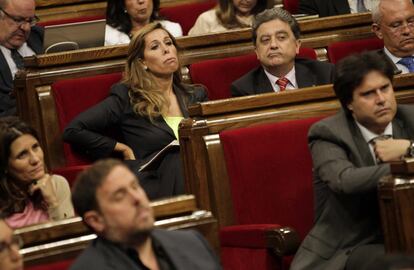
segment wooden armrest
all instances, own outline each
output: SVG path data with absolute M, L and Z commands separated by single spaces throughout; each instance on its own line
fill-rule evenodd
M 267 231 L 265 235 L 268 248 L 270 248 L 276 255 L 281 257 L 284 256 L 294 255 L 300 244 L 299 234 L 291 227 L 282 227 L 273 229 Z

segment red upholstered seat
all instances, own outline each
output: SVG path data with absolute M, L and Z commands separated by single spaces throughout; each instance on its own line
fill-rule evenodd
M 52 84 L 52 93 L 55 101 L 60 130 L 62 133 L 67 124 L 75 117 L 82 112 L 106 98 L 112 85 L 121 79 L 121 73 L 110 73 L 112 74 L 99 75 L 73 79 L 61 80 Z M 78 172 L 82 170 L 84 165 L 90 164 L 90 160 L 74 152 L 70 146 L 65 143 L 64 146 L 64 153 L 66 161 L 66 167 L 53 170 L 54 172 L 63 175 L 71 182 L 76 176 Z
M 230 183 L 236 226 L 225 227 L 220 231 L 221 251 L 222 262 L 225 269 L 287 269 L 291 258 L 277 258 L 266 249 L 264 233 L 269 229 L 284 226 L 292 227 L 298 232 L 300 240 L 304 238 L 313 223 L 312 161 L 307 144 L 307 134 L 311 125 L 321 118 L 304 119 L 263 125 L 220 132 L 220 139 L 223 147 Z M 249 264 L 248 261 L 255 262 L 260 268 Z
M 190 74 L 192 82 L 206 86 L 210 100 L 222 99 L 231 97 L 230 89 L 231 83 L 245 74 L 254 68 L 260 65 L 255 53 L 246 55 L 201 61 L 190 66 Z M 315 51 L 311 48 L 301 48 L 298 57 L 314 59 L 317 57 Z
M 26 270 L 64 270 L 69 269 L 69 268 L 71 264 L 74 260 L 72 259 L 66 259 L 68 260 L 63 260 L 51 263 L 47 263 L 29 267 L 25 267 Z
M 359 53 L 364 51 L 377 50 L 383 48 L 384 45 L 382 40 L 381 40 L 376 37 L 374 37 L 367 39 L 355 40 L 347 41 L 335 42 L 329 45 L 327 49 L 328 55 L 330 62 L 335 64 L 343 58 L 347 56 L 355 53 Z
M 299 4 L 299 0 L 283 0 L 283 7 L 292 14 L 297 14 L 298 12 Z
M 201 2 L 189 3 L 167 7 L 161 8 L 159 13 L 163 17 L 171 21 L 179 23 L 181 26 L 183 31 L 183 35 L 187 35 L 189 30 L 191 29 L 200 14 L 212 8 L 217 4 L 217 0 L 209 0 Z

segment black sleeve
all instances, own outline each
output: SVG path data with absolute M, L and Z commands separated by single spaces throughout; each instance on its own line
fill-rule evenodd
M 116 85 L 111 92 L 111 95 L 101 102 L 80 114 L 64 129 L 63 140 L 85 153 L 90 157 L 96 159 L 110 156 L 113 151 L 117 141 L 114 139 L 104 135 L 104 132 L 109 130 L 109 128 L 117 126 L 124 112 L 125 108 L 128 104 L 128 96 L 125 88 L 118 88 L 118 90 Z
M 314 0 L 300 0 L 299 3 L 298 13 L 302 14 L 306 14 L 311 15 L 319 14 L 319 11 L 316 4 Z

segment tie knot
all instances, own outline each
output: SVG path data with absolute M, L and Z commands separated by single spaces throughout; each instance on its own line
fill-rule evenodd
M 289 82 L 289 80 L 285 77 L 281 78 L 276 81 L 277 86 L 278 85 L 280 89 L 280 91 L 284 91 L 285 90 L 287 85 Z
M 409 72 L 414 72 L 414 60 L 412 56 L 407 56 L 409 57 L 404 57 L 398 61 L 398 63 L 403 65 L 408 68 Z

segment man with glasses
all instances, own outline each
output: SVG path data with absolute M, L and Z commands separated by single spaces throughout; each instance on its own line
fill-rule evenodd
M 0 270 L 19 270 L 23 269 L 23 261 L 22 257 L 19 252 L 19 249 L 22 245 L 22 241 L 20 237 L 14 236 L 11 228 L 7 225 L 3 219 L 0 219 Z
M 32 55 L 42 53 L 43 47 L 43 29 L 37 26 L 38 19 L 35 15 L 35 0 L 0 0 L 0 30 L 3 34 L 0 34 L 0 116 L 13 115 L 16 113 L 16 103 L 15 98 L 12 93 L 13 89 L 13 80 L 18 70 L 23 69 L 23 57 L 32 56 Z
M 407 73 L 414 72 L 414 61 L 413 57 L 414 53 L 414 6 L 411 0 L 381 0 L 378 5 L 372 10 L 372 18 L 373 20 L 372 29 L 378 37 L 384 41 L 384 49 L 378 52 L 381 54 L 385 55 L 389 61 L 393 64 L 395 73 Z

